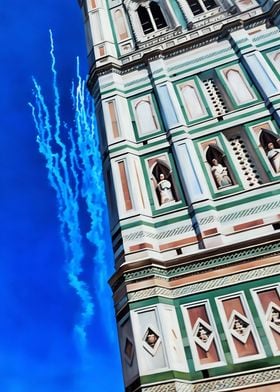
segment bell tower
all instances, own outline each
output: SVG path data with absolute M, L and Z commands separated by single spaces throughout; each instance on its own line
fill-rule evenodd
M 88 87 L 94 99 L 99 129 L 116 270 L 110 281 L 113 292 L 126 392 L 166 392 L 209 392 L 213 391 L 275 392 L 280 390 L 279 371 L 280 335 L 279 239 L 280 225 L 280 62 L 280 1 L 233 0 L 80 0 L 86 32 L 90 73 Z

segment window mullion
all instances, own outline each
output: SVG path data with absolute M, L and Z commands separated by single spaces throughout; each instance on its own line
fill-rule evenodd
M 158 29 L 155 23 L 154 18 L 151 11 L 150 7 L 148 5 L 147 9 L 152 25 L 154 29 L 154 31 L 157 31 Z

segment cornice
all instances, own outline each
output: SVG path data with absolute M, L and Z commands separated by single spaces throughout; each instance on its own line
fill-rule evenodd
M 205 249 L 193 255 L 184 255 L 178 256 L 174 259 L 166 261 L 159 261 L 151 258 L 137 262 L 123 263 L 111 278 L 109 282 L 114 293 L 123 283 L 149 279 L 155 277 L 167 280 L 175 279 L 179 276 L 181 277 L 192 274 L 197 274 L 219 268 L 222 266 L 243 263 L 249 260 L 260 259 L 266 257 L 280 254 L 280 246 L 279 233 L 274 233 L 268 236 L 247 241 L 240 242 L 236 244 L 225 245 L 217 248 L 209 249 Z

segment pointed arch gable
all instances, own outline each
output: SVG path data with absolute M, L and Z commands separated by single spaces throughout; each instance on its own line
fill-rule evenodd
M 224 73 L 226 80 L 230 87 L 232 93 L 234 97 L 238 104 L 242 104 L 251 101 L 255 98 L 253 94 L 250 90 L 245 80 L 245 79 L 240 70 L 235 67 L 225 70 Z
M 159 129 L 158 125 L 153 109 L 149 96 L 141 99 L 136 102 L 134 108 L 138 127 L 141 134 L 146 134 L 154 132 L 158 130 Z

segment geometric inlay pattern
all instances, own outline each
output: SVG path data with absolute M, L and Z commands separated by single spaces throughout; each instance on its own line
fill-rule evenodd
M 228 323 L 229 329 L 230 331 L 233 336 L 244 344 L 246 343 L 250 334 L 251 328 L 249 320 L 244 316 L 235 310 L 231 313 L 231 315 Z
M 160 268 L 155 267 L 138 270 L 139 271 L 128 272 L 124 274 L 125 281 L 133 280 L 145 277 L 145 278 L 156 275 L 166 279 L 177 276 L 178 275 L 190 273 L 205 269 L 210 268 L 214 266 L 217 267 L 217 266 L 246 259 L 246 260 L 251 259 L 265 255 L 273 253 L 274 254 L 279 254 L 280 248 L 280 242 L 275 242 L 277 243 L 268 244 L 254 248 L 246 249 L 236 252 L 229 253 L 219 256 L 200 261 L 198 260 L 194 263 L 188 263 L 187 265 L 183 266 L 176 267 L 166 271 Z M 277 266 L 272 267 L 280 273 L 280 267 L 276 265 Z M 261 270 L 255 274 L 258 275 Z
M 212 342 L 214 338 L 214 335 L 211 326 L 206 322 L 200 318 L 198 318 L 194 326 L 193 331 L 193 337 L 195 341 L 203 350 L 207 352 L 209 349 Z
M 158 296 L 169 298 L 177 298 L 182 296 L 189 295 L 203 291 L 213 290 L 213 289 L 227 286 L 235 284 L 254 279 L 263 278 L 263 277 L 276 275 L 280 273 L 280 265 L 278 264 L 258 269 L 246 271 L 241 273 L 214 279 L 203 282 L 196 283 L 186 286 L 173 289 L 169 289 L 162 287 L 153 287 L 146 289 L 136 291 L 128 294 L 128 298 L 129 302 L 131 302 L 153 297 Z
M 127 338 L 126 339 L 124 350 L 124 356 L 128 364 L 131 365 L 132 363 L 133 358 L 134 354 L 134 348 L 133 343 L 129 340 L 131 339 Z
M 280 369 L 272 369 L 274 370 L 263 371 L 248 373 L 245 375 L 238 375 L 221 378 L 214 380 L 210 380 L 199 382 L 192 384 L 184 381 L 180 382 L 179 381 L 173 382 L 164 383 L 143 388 L 143 392 L 216 392 L 228 390 L 235 391 L 235 388 L 245 387 L 265 385 L 272 382 L 279 382 L 280 378 Z
M 152 231 L 142 230 L 134 231 L 127 234 L 124 234 L 123 239 L 125 242 L 129 242 L 138 241 L 146 238 L 150 238 L 155 240 L 159 240 L 166 239 L 179 234 L 193 233 L 194 231 L 193 226 L 190 224 L 175 227 L 172 229 L 164 230 L 160 231 L 162 232 L 150 230 Z M 244 209 L 240 209 L 234 212 L 228 213 L 222 213 L 219 217 L 219 222 L 224 223 L 229 223 L 238 219 L 243 218 L 248 216 L 259 215 L 264 215 L 266 211 L 269 211 L 277 209 L 278 210 L 280 206 L 280 200 L 276 200 L 268 203 L 260 203 L 256 206 Z M 213 215 L 208 215 L 208 217 L 199 219 L 198 224 L 201 225 L 217 222 L 217 218 L 212 216 Z
M 216 392 L 228 390 L 234 391 L 234 388 L 239 388 L 243 386 L 248 386 L 252 385 L 256 386 L 256 384 L 260 385 L 264 385 L 273 381 L 279 382 L 280 378 L 280 369 L 274 369 L 272 370 L 264 371 L 248 373 L 249 374 L 243 375 L 226 377 L 223 379 L 215 380 L 211 381 L 209 380 L 200 384 L 195 385 L 194 392 Z
M 270 303 L 266 312 L 266 319 L 270 328 L 271 328 L 275 331 L 280 334 L 280 307 L 276 304 L 274 302 L 270 302 Z

